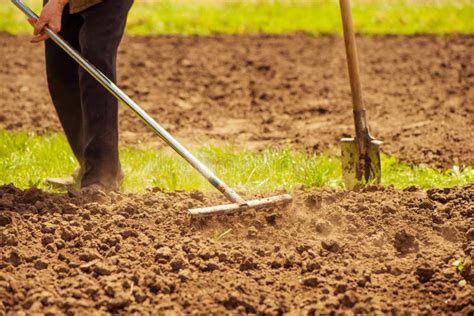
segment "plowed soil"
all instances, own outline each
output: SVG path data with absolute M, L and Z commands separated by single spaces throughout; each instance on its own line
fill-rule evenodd
M 125 39 L 119 54 L 119 85 L 169 130 L 189 144 L 219 140 L 259 148 L 270 145 L 293 144 L 314 151 L 322 151 L 337 145 L 339 137 L 353 135 L 349 87 L 342 38 L 330 36 L 313 37 L 305 34 L 284 35 L 218 35 L 207 37 L 178 37 L 174 36 L 130 37 Z M 385 141 L 383 150 L 408 162 L 423 163 L 445 168 L 473 164 L 474 114 L 474 35 L 450 35 L 442 37 L 422 35 L 418 36 L 379 36 L 358 38 L 360 53 L 363 87 L 370 125 L 375 136 Z M 27 38 L 0 33 L 0 110 L 0 128 L 33 131 L 56 131 L 60 128 L 48 95 L 45 80 L 42 45 L 31 46 Z M 161 142 L 124 107 L 121 118 L 122 140 L 128 142 Z
M 187 208 L 224 202 L 220 197 L 193 192 L 166 193 L 158 191 L 137 195 L 120 194 L 84 196 L 46 194 L 35 189 L 21 191 L 11 186 L 0 186 L 0 315 L 40 314 L 97 315 L 110 313 L 123 314 L 186 314 L 215 315 L 252 313 L 271 315 L 289 313 L 293 315 L 350 314 L 405 314 L 472 315 L 474 308 L 472 258 L 474 254 L 474 186 L 423 191 L 412 188 L 402 191 L 387 187 L 369 187 L 363 192 L 346 192 L 330 190 L 296 191 L 293 204 L 284 209 L 269 209 L 191 221 L 187 214 Z M 460 274 L 452 264 L 458 258 L 464 260 L 464 268 Z

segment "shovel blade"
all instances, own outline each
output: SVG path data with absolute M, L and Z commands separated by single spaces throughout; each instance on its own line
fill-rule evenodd
M 379 184 L 381 181 L 381 170 L 380 149 L 381 141 L 372 139 L 368 141 L 367 157 L 364 159 L 360 156 L 356 140 L 353 138 L 343 138 L 341 141 L 341 157 L 344 183 L 347 189 L 351 190 L 357 187 L 363 187 L 369 184 Z

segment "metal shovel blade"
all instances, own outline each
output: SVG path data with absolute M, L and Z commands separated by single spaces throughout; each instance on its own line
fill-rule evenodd
M 288 193 L 283 195 L 275 196 L 261 199 L 249 200 L 242 204 L 235 203 L 202 208 L 189 209 L 189 213 L 194 217 L 201 217 L 222 214 L 232 213 L 238 211 L 242 211 L 247 210 L 253 208 L 257 209 L 260 208 L 272 206 L 279 206 L 287 204 L 292 201 L 292 197 Z
M 371 139 L 367 140 L 367 154 L 365 158 L 360 156 L 356 140 L 353 138 L 341 138 L 341 154 L 343 177 L 344 182 L 347 189 L 351 190 L 357 187 L 362 187 L 368 184 L 379 184 L 381 181 L 381 171 L 380 148 L 382 141 Z

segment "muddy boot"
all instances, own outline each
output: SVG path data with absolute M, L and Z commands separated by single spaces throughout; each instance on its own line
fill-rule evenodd
M 55 188 L 60 189 L 64 189 L 68 190 L 70 189 L 78 186 L 82 177 L 82 169 L 80 168 L 76 168 L 71 176 L 66 177 L 52 178 L 47 178 L 44 180 L 44 184 L 49 185 Z

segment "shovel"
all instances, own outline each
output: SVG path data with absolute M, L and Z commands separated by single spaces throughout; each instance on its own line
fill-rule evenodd
M 77 51 L 71 46 L 61 37 L 46 26 L 43 31 L 48 34 L 51 40 L 59 46 L 85 70 L 115 97 L 126 105 L 161 138 L 184 159 L 203 176 L 232 203 L 230 204 L 221 205 L 202 208 L 189 209 L 189 214 L 193 216 L 204 216 L 218 214 L 224 214 L 242 211 L 252 208 L 261 208 L 287 204 L 291 202 L 292 198 L 289 194 L 285 194 L 271 197 L 252 200 L 245 200 L 236 192 L 221 180 L 204 164 L 199 160 L 180 143 L 117 86 L 100 71 L 89 62 Z M 38 16 L 20 0 L 12 0 L 12 3 L 18 7 L 25 15 L 32 19 L 37 20 Z
M 340 4 L 343 26 L 345 47 L 351 88 L 354 119 L 356 135 L 355 138 L 341 138 L 341 155 L 343 174 L 343 178 L 346 188 L 351 190 L 355 188 L 362 187 L 368 184 L 380 184 L 381 177 L 380 146 L 382 142 L 373 138 L 369 132 L 366 117 L 366 113 L 363 102 L 359 73 L 359 67 L 355 39 L 352 22 L 351 10 L 349 0 L 340 0 Z

